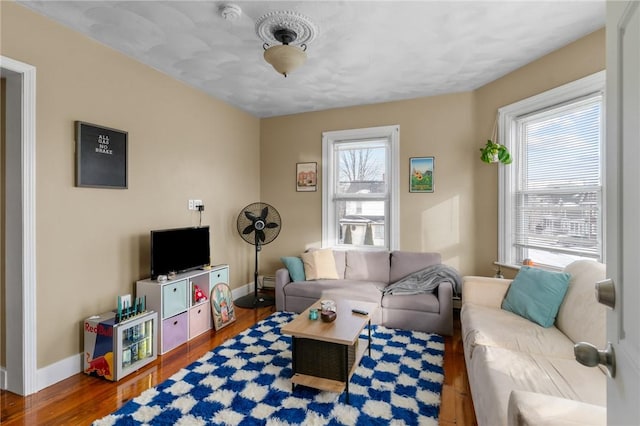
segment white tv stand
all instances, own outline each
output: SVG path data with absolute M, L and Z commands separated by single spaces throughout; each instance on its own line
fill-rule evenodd
M 214 284 L 223 283 L 229 284 L 229 265 L 215 265 L 210 269 L 196 270 L 176 275 L 173 279 L 162 282 L 150 279 L 141 280 L 136 283 L 136 297 L 146 296 L 146 307 L 159 313 L 158 339 L 158 353 L 163 354 L 207 331 L 212 328 L 212 316 L 209 297 Z M 199 287 L 207 297 L 206 301 L 195 302 L 194 291 L 195 286 Z

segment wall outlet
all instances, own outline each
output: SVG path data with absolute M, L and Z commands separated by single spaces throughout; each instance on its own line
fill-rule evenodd
M 188 210 L 198 210 L 198 207 L 203 205 L 203 201 L 201 200 L 188 200 Z

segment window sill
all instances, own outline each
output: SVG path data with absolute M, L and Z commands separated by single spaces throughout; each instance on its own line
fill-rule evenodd
M 519 271 L 524 265 L 518 264 L 511 264 L 503 262 L 495 261 L 493 263 L 494 265 Z M 541 265 L 535 264 L 532 266 L 542 269 L 555 272 L 560 272 L 564 270 L 564 268 L 555 267 L 548 265 Z

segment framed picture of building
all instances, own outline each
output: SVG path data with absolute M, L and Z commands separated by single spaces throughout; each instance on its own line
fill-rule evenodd
M 409 181 L 410 185 L 409 192 L 426 193 L 430 193 L 434 192 L 434 157 L 412 157 L 410 160 L 410 172 Z
M 305 163 L 296 163 L 296 191 L 301 192 L 308 192 L 317 190 L 317 163 L 313 162 L 309 162 Z

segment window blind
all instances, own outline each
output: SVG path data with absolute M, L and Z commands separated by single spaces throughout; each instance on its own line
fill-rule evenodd
M 603 97 L 600 92 L 579 100 L 520 117 L 516 122 L 517 135 L 516 174 L 514 198 L 514 225 L 516 253 L 516 261 L 521 262 L 528 257 L 539 263 L 550 265 L 566 264 L 579 258 L 589 258 L 600 260 L 602 249 L 602 121 Z M 558 260 L 558 256 L 564 256 L 564 261 Z

